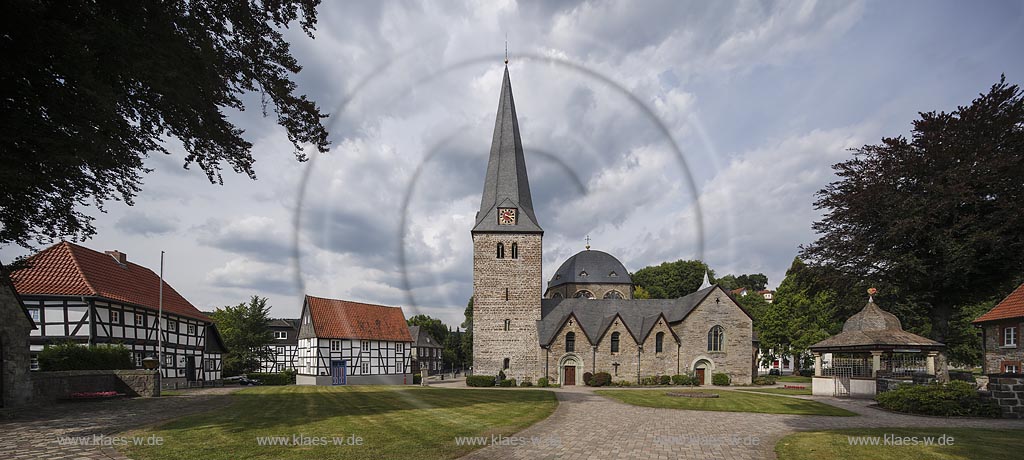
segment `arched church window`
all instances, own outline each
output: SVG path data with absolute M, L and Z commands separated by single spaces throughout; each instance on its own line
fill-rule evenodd
M 497 258 L 502 260 L 505 256 L 505 251 L 503 243 L 498 243 L 497 246 Z
M 709 330 L 708 337 L 708 351 L 722 351 L 723 346 L 724 342 L 724 330 L 721 326 L 717 325 Z
M 656 353 L 658 353 L 663 352 L 663 348 L 664 338 L 665 335 L 664 332 L 658 332 L 656 335 L 655 349 Z
M 565 342 L 566 352 L 575 352 L 575 332 L 568 332 L 565 337 Z
M 510 358 L 504 358 L 503 363 L 502 370 L 508 370 L 510 367 Z
M 611 353 L 615 353 L 619 352 L 619 345 L 620 333 L 618 332 L 613 332 L 611 336 Z
M 511 258 L 514 259 L 518 259 L 518 247 L 517 243 L 513 242 L 511 246 Z
M 594 299 L 595 297 L 593 293 L 587 290 L 578 290 L 574 295 L 575 298 L 579 298 Z
M 623 297 L 622 293 L 616 290 L 611 290 L 606 293 L 603 298 L 606 299 L 623 299 Z
M 556 292 L 552 294 L 551 298 L 555 299 L 559 299 L 563 298 L 562 294 L 560 292 Z

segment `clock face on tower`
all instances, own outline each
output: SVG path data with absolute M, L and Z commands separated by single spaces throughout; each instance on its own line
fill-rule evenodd
M 516 208 L 498 208 L 498 221 L 499 225 L 515 225 L 516 221 Z

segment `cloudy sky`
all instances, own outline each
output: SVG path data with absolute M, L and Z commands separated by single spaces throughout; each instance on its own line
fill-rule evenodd
M 296 162 L 283 130 L 261 115 L 256 97 L 249 97 L 251 110 L 231 115 L 253 143 L 258 180 L 226 175 L 224 186 L 211 185 L 199 171 L 182 169 L 183 155 L 153 156 L 146 163 L 153 168 L 133 208 L 111 202 L 106 214 L 97 214 L 98 235 L 83 244 L 97 250 L 120 249 L 134 262 L 157 269 L 160 249 L 167 251 L 165 274 L 169 282 L 202 310 L 240 302 L 255 294 L 270 297 L 274 316 L 297 317 L 303 293 L 405 307 L 407 316 L 424 312 L 456 326 L 472 290 L 470 230 L 479 202 L 501 79 L 506 35 L 511 61 L 509 65 L 538 219 L 545 230 L 545 278 L 591 236 L 593 247 L 617 255 L 630 271 L 665 261 L 703 257 L 718 274 L 763 272 L 776 287 L 800 246 L 813 240 L 814 193 L 832 180 L 830 165 L 850 157 L 847 149 L 907 132 L 918 111 L 949 110 L 969 102 L 1005 74 L 1012 83 L 1024 83 L 1024 61 L 1018 56 L 1024 39 L 1024 6 L 1019 2 L 656 2 L 444 2 L 366 2 L 324 2 L 315 40 L 294 29 L 287 33 L 303 71 L 295 77 L 300 89 L 330 113 L 331 152 L 305 164 Z M 22 248 L 0 249 L 3 261 L 26 253 Z

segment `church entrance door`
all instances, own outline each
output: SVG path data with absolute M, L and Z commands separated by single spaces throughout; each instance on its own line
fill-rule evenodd
M 697 370 L 696 368 L 697 385 L 703 385 L 705 381 L 705 369 L 703 368 L 698 368 Z
M 565 378 L 564 386 L 571 386 L 575 385 L 575 374 L 576 366 L 566 366 L 564 369 Z

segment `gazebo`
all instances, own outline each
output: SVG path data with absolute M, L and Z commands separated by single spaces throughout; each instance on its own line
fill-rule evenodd
M 866 306 L 844 323 L 842 332 L 809 347 L 815 359 L 815 374 L 812 380 L 812 391 L 813 395 L 852 397 L 874 397 L 879 387 L 892 380 L 932 379 L 936 374 L 936 358 L 945 348 L 944 344 L 903 330 L 899 319 L 894 315 L 883 310 L 874 303 L 873 294 L 877 291 L 873 288 L 868 291 L 871 296 Z

